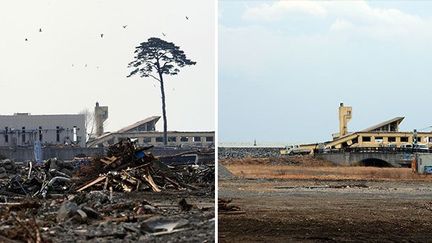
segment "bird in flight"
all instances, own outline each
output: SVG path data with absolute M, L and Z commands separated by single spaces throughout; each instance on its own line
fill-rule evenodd
M 25 37 L 25 41 L 28 41 L 27 37 L 26 39 Z
M 184 17 L 187 19 L 185 20 L 189 20 L 189 17 L 188 16 Z
M 104 34 L 99 35 L 101 36 L 102 39 L 104 35 Z
M 127 26 L 128 25 L 123 25 L 123 28 L 126 28 Z
M 166 36 L 166 34 L 164 33 L 161 34 L 164 36 Z

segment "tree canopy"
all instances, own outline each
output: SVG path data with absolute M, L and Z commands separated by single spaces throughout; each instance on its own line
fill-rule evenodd
M 126 77 L 130 77 L 134 75 L 139 75 L 142 77 L 152 77 L 161 82 L 161 74 L 174 75 L 178 74 L 180 70 L 179 68 L 189 65 L 194 65 L 197 63 L 187 58 L 184 52 L 172 42 L 168 42 L 159 38 L 153 37 L 154 38 L 149 38 L 147 42 L 144 42 L 137 46 L 135 52 L 135 60 L 129 63 L 128 67 L 133 68 L 133 71 Z M 158 76 L 153 75 L 155 70 Z

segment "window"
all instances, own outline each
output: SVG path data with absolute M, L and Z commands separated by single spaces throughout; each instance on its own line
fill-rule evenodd
M 371 137 L 369 136 L 365 137 L 362 137 L 362 141 L 365 142 L 370 142 L 371 141 Z
M 197 137 L 197 136 L 193 138 L 194 142 L 201 142 L 201 137 Z
M 143 143 L 151 143 L 151 137 L 144 137 L 143 139 Z
M 22 127 L 22 143 L 25 144 L 25 138 L 26 140 L 25 135 L 25 127 Z
M 417 142 L 422 142 L 422 140 L 423 138 L 419 136 L 417 138 Z
M 39 132 L 38 130 L 39 136 L 39 141 L 41 141 L 41 143 L 43 138 L 42 135 L 42 128 L 43 127 L 39 126 Z
M 77 127 L 75 126 L 73 126 L 73 142 L 76 143 L 77 141 Z
M 180 140 L 182 142 L 188 142 L 188 139 L 190 138 L 186 137 L 181 137 Z
M 208 136 L 207 138 L 206 136 L 206 142 L 213 142 L 214 140 L 212 136 Z
M 402 137 L 400 138 L 401 142 L 408 142 L 408 137 Z
M 4 136 L 5 142 L 6 143 L 8 143 L 8 131 L 9 133 L 8 129 L 9 131 L 8 127 L 5 127 L 5 136 L 4 134 L 5 138 Z
M 176 137 L 168 137 L 168 142 L 176 142 L 177 141 Z
M 163 141 L 163 137 L 156 137 L 156 142 L 162 143 Z
M 60 142 L 60 127 L 58 126 L 56 126 L 56 141 L 59 142 Z
M 382 143 L 383 141 L 383 137 L 375 137 L 375 142 L 378 143 Z
M 388 142 L 396 142 L 396 137 L 388 137 Z

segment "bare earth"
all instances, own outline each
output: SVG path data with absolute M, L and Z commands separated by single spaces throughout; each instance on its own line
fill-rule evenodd
M 326 165 L 312 166 L 259 164 L 255 162 L 247 163 L 243 160 L 240 164 L 231 160 L 223 163 L 238 178 L 219 181 L 219 198 L 233 199 L 232 203 L 240 207 L 244 214 L 219 213 L 219 242 L 385 242 L 430 242 L 432 238 L 432 177 L 414 175 L 410 169 L 404 168 L 342 167 L 335 167 Z

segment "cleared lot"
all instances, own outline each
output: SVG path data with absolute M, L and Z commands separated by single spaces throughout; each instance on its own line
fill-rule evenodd
M 415 175 L 408 169 L 361 167 L 336 167 L 325 165 L 315 166 L 289 165 L 265 163 L 261 166 L 255 161 L 249 163 L 243 159 L 237 163 L 231 160 L 223 163 L 238 178 L 219 181 L 219 198 L 233 198 L 233 203 L 241 208 L 244 214 L 231 214 L 219 213 L 219 239 L 223 242 L 256 241 L 325 242 L 348 241 L 353 242 L 366 241 L 379 242 L 402 241 L 429 241 L 432 236 L 432 181 L 430 177 Z

